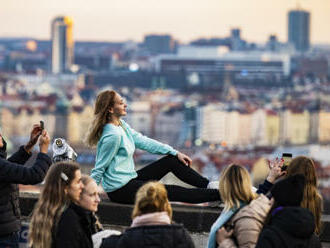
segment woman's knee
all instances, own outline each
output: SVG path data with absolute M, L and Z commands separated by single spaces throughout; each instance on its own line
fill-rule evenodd
M 168 155 L 164 156 L 166 157 L 161 158 L 167 161 L 166 162 L 171 164 L 180 163 L 180 162 L 177 157 L 178 156 L 176 156 L 170 154 Z

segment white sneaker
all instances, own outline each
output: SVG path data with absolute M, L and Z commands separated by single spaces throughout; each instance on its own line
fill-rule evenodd
M 207 186 L 208 189 L 219 189 L 219 181 L 213 181 L 209 182 L 209 184 Z

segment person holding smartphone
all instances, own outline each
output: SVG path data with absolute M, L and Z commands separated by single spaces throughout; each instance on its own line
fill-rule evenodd
M 47 153 L 50 139 L 46 130 L 41 130 L 40 125 L 34 125 L 30 134 L 30 138 L 28 142 L 25 146 L 21 146 L 17 152 L 13 154 L 10 158 L 6 159 L 7 155 L 6 150 L 7 143 L 0 133 L 0 247 L 9 247 L 18 248 L 20 224 L 19 193 L 17 184 L 36 184 L 42 182 L 51 164 L 51 160 Z M 39 139 L 39 151 L 35 162 L 32 167 L 27 167 L 23 166 L 31 156 L 31 151 Z
M 284 179 L 276 183 L 271 190 L 272 200 L 274 203 L 268 213 L 262 230 L 258 238 L 257 244 L 252 247 L 259 248 L 271 248 L 294 247 L 320 248 L 321 244 L 319 238 L 314 234 L 315 226 L 315 222 L 313 214 L 308 209 L 301 207 L 301 203 L 303 200 L 306 182 L 307 181 L 303 174 L 297 174 L 288 176 Z

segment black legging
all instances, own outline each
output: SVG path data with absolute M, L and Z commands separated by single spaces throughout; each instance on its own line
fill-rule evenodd
M 159 180 L 167 174 L 171 172 L 182 181 L 193 186 L 198 188 L 186 188 L 175 185 L 165 185 L 168 192 L 168 197 L 170 201 L 175 201 L 191 203 L 198 203 L 221 200 L 220 199 L 219 191 L 215 189 L 206 189 L 209 182 L 207 178 L 203 177 L 194 170 L 180 162 L 176 156 L 168 155 L 153 163 L 146 166 L 137 172 L 138 176 L 130 181 L 125 185 L 117 190 L 107 193 L 110 199 L 115 202 L 129 204 L 134 204 L 135 195 L 139 188 L 148 181 Z

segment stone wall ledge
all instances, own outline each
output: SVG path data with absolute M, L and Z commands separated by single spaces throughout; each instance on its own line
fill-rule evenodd
M 211 226 L 221 212 L 221 208 L 217 207 L 210 207 L 190 205 L 178 204 L 172 203 L 173 213 L 173 220 L 177 223 L 182 223 L 190 233 L 204 233 L 209 232 Z M 97 214 L 100 219 L 102 224 L 127 227 L 131 225 L 131 214 L 133 209 L 133 205 L 128 205 L 115 203 L 105 199 L 100 204 Z M 23 216 L 30 216 L 36 202 L 39 196 L 37 193 L 28 193 L 24 192 L 20 194 L 20 203 L 21 211 Z M 330 215 L 322 215 L 323 231 L 320 237 L 322 242 L 330 244 Z

